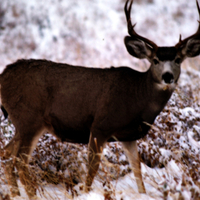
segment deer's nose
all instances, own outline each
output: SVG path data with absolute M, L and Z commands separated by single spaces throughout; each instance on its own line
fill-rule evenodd
M 172 73 L 170 72 L 165 72 L 162 76 L 162 78 L 166 84 L 170 84 L 174 82 L 174 77 Z

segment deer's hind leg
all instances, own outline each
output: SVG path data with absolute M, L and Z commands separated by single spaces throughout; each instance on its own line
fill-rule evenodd
M 16 137 L 18 137 L 17 131 L 16 134 L 12 140 L 4 147 L 3 155 L 2 157 L 4 161 L 4 167 L 5 175 L 9 185 L 11 186 L 10 191 L 11 191 L 11 195 L 14 197 L 20 194 L 17 183 L 16 178 L 15 171 L 14 173 L 15 168 L 14 167 L 15 159 L 19 149 L 20 144 L 20 140 Z
M 18 172 L 19 177 L 22 184 L 24 185 L 26 192 L 30 198 L 36 195 L 36 186 L 32 178 L 29 173 L 28 164 L 30 156 L 39 138 L 43 132 L 39 131 L 35 132 L 34 130 L 42 130 L 40 129 L 36 129 L 32 127 L 29 126 L 29 128 L 23 131 L 18 132 L 17 130 L 15 137 L 11 140 L 11 141 L 4 149 L 6 153 L 5 154 L 5 158 L 14 158 L 7 161 L 5 168 L 6 177 L 8 181 L 8 184 L 11 185 L 11 192 L 12 196 L 20 195 L 20 193 L 17 184 L 16 177 L 14 173 L 14 167 L 16 167 Z
M 42 129 L 40 128 L 33 127 L 29 126 L 28 130 L 24 130 L 24 131 L 19 133 L 22 135 L 24 135 L 23 136 L 20 141 L 20 144 L 18 152 L 16 156 L 16 160 L 15 165 L 17 169 L 20 180 L 24 187 L 29 198 L 36 196 L 36 191 L 37 185 L 33 178 L 30 174 L 28 167 L 28 163 L 33 150 L 35 147 L 40 137 L 43 133 Z

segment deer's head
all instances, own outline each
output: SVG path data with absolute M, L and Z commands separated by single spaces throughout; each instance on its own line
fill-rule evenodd
M 126 36 L 124 40 L 126 47 L 128 51 L 131 55 L 140 59 L 147 58 L 151 64 L 150 69 L 152 76 L 155 82 L 162 85 L 170 85 L 174 88 L 178 80 L 180 73 L 180 68 L 181 64 L 185 58 L 190 57 L 194 57 L 200 54 L 200 24 L 196 33 L 190 36 L 183 40 L 181 38 L 181 34 L 179 41 L 175 46 L 169 47 L 161 47 L 157 46 L 154 42 L 137 34 L 134 28 L 136 24 L 132 25 L 130 16 L 133 0 L 130 1 L 128 0 L 127 1 L 124 7 L 127 21 L 128 28 L 128 32 L 130 36 Z M 200 10 L 199 5 L 197 0 L 196 2 L 198 11 L 200 16 Z

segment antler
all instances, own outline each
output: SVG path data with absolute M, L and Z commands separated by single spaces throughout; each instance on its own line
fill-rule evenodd
M 158 48 L 158 46 L 152 41 L 148 39 L 143 37 L 136 33 L 136 30 L 135 32 L 134 28 L 136 24 L 136 22 L 133 26 L 132 24 L 130 14 L 131 14 L 131 10 L 133 2 L 133 0 L 131 0 L 129 7 L 128 6 L 129 0 L 127 0 L 125 4 L 125 5 L 124 9 L 127 21 L 128 32 L 131 37 L 138 39 L 143 41 L 150 46 L 156 51 Z
M 198 20 L 199 25 L 197 30 L 196 33 L 188 37 L 183 40 L 182 41 L 181 36 L 180 34 L 179 42 L 175 45 L 176 49 L 178 49 L 185 45 L 188 41 L 189 40 L 193 38 L 197 38 L 200 37 L 200 21 Z M 199 15 L 199 20 L 200 18 L 200 9 L 198 1 L 196 0 L 196 3 Z

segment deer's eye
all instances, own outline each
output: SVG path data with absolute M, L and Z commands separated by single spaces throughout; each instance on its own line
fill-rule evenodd
M 155 58 L 154 57 L 153 62 L 155 65 L 159 64 L 159 60 Z
M 176 58 L 175 61 L 175 63 L 179 65 L 181 62 L 181 58 Z

